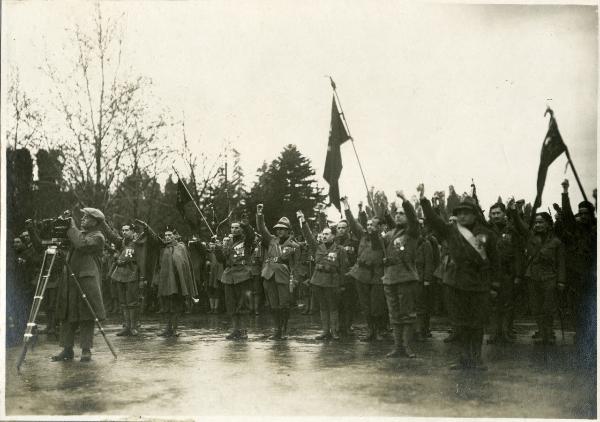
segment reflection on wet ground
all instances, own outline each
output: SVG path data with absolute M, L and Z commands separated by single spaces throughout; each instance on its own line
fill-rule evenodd
M 114 335 L 121 327 L 114 321 L 107 321 L 105 328 L 119 355 L 118 360 L 114 360 L 100 335 L 96 335 L 93 362 L 85 364 L 78 361 L 80 351 L 76 349 L 76 360 L 68 363 L 51 363 L 49 357 L 59 350 L 56 339 L 41 336 L 35 349 L 30 351 L 20 374 L 16 374 L 15 363 L 20 348 L 7 348 L 6 377 L 6 415 L 60 415 L 91 414 L 114 415 L 258 415 L 395 416 L 589 418 L 596 417 L 596 373 L 576 369 L 571 332 L 547 350 L 533 346 L 530 336 L 534 329 L 533 324 L 518 324 L 518 344 L 502 346 L 484 346 L 484 357 L 490 369 L 486 372 L 458 372 L 447 369 L 456 356 L 455 346 L 443 343 L 446 332 L 441 326 L 427 342 L 417 344 L 418 358 L 413 360 L 384 358 L 392 344 L 391 339 L 375 343 L 361 343 L 358 339 L 364 332 L 365 324 L 357 324 L 352 339 L 323 343 L 312 340 L 318 332 L 318 317 L 293 315 L 289 340 L 276 342 L 268 339 L 270 322 L 267 314 L 251 318 L 248 341 L 226 341 L 228 321 L 225 315 L 192 315 L 185 318 L 179 338 L 158 338 L 159 326 L 156 320 L 145 322 L 140 338 L 121 338 Z

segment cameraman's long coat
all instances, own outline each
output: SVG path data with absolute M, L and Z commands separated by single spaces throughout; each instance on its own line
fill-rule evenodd
M 72 227 L 66 232 L 72 246 L 67 257 L 70 267 L 80 284 L 82 289 L 95 312 L 98 319 L 102 320 L 106 317 L 101 292 L 101 261 L 105 240 L 103 234 L 99 231 L 84 232 Z M 64 273 L 58 287 L 57 316 L 60 320 L 72 322 L 94 320 L 92 314 L 83 300 L 75 283 L 65 267 Z

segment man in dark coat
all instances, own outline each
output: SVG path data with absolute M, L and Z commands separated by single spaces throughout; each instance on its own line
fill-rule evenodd
M 453 286 L 449 288 L 450 299 L 457 339 L 461 349 L 460 361 L 450 369 L 486 369 L 481 360 L 481 352 L 485 325 L 488 317 L 489 294 L 496 295 L 491 289 L 497 273 L 497 255 L 495 235 L 478 220 L 479 210 L 474 203 L 467 201 L 462 202 L 452 211 L 456 217 L 456 225 L 447 223 L 434 212 L 429 201 L 424 195 L 424 187 L 421 183 L 418 188 L 425 218 L 438 239 L 447 242 L 449 255 L 453 264 L 448 270 L 447 276 L 454 280 Z
M 83 215 L 81 221 L 81 230 L 76 227 L 75 221 L 71 217 L 71 226 L 67 231 L 67 236 L 71 243 L 71 247 L 66 259 L 67 265 L 64 269 L 63 277 L 58 285 L 57 312 L 57 317 L 61 322 L 61 329 L 60 342 L 63 347 L 62 351 L 51 359 L 55 361 L 63 361 L 72 360 L 74 356 L 73 348 L 76 329 L 79 327 L 80 337 L 80 345 L 82 350 L 81 361 L 86 362 L 91 361 L 91 349 L 93 345 L 94 318 L 101 320 L 105 319 L 105 311 L 101 291 L 101 261 L 104 248 L 105 239 L 100 229 L 105 217 L 100 210 L 93 208 L 83 208 Z M 94 311 L 95 316 L 90 310 L 83 299 L 74 279 L 73 275 L 75 276 Z
M 180 316 L 185 310 L 186 301 L 190 298 L 196 298 L 198 294 L 190 260 L 189 254 L 184 244 L 177 241 L 172 230 L 166 230 L 164 233 L 164 241 L 162 241 L 162 248 L 157 265 L 153 282 L 157 287 L 157 294 L 160 302 L 161 310 L 165 318 L 165 329 L 158 335 L 164 337 L 174 337 L 178 336 L 177 330 Z
M 500 201 L 490 207 L 490 228 L 496 236 L 499 265 L 498 294 L 494 301 L 493 311 L 494 315 L 494 333 L 487 343 L 492 344 L 514 341 L 514 335 L 511 330 L 511 324 L 514 312 L 514 291 L 519 279 L 521 261 L 521 244 L 518 234 L 511 221 L 507 218 L 505 205 Z

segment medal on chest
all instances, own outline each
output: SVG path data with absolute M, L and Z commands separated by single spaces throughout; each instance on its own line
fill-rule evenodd
M 233 257 L 236 258 L 243 258 L 245 255 L 245 251 L 244 244 L 242 243 L 237 243 L 233 248 Z
M 329 252 L 327 255 L 327 260 L 331 262 L 335 262 L 337 259 L 337 252 Z
M 399 237 L 395 239 L 394 238 L 393 244 L 394 248 L 399 251 L 404 251 L 405 249 L 405 244 L 404 239 L 403 237 Z

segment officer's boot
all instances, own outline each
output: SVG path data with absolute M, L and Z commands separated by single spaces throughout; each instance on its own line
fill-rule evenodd
M 136 308 L 135 308 L 127 310 L 129 311 L 130 331 L 130 335 L 133 336 L 138 336 L 139 334 L 137 327 L 137 323 L 138 309 Z
M 254 314 L 258 316 L 260 314 L 259 309 L 260 302 L 260 298 L 258 294 L 254 294 L 253 296 L 253 300 L 254 306 L 253 305 L 254 310 Z
M 340 315 L 339 311 L 334 311 L 330 312 L 331 334 L 332 339 L 337 340 L 341 339 L 340 338 L 339 331 L 340 319 Z
M 425 337 L 428 338 L 432 338 L 432 335 L 430 327 L 430 322 L 431 316 L 429 312 L 424 315 L 424 325 Z
M 282 308 L 281 311 L 281 339 L 286 341 L 287 337 L 288 329 L 288 325 L 290 309 L 288 308 Z
M 422 314 L 418 314 L 417 316 L 416 329 L 416 333 L 415 337 L 416 341 L 420 342 L 424 342 L 426 340 L 424 315 Z
M 469 336 L 468 329 L 464 327 L 454 327 L 454 331 L 456 340 L 455 341 L 458 345 L 460 349 L 460 354 L 458 362 L 450 366 L 450 370 L 459 370 L 468 369 L 470 366 L 471 348 Z
M 373 317 L 373 322 L 375 333 L 375 340 L 378 341 L 383 341 L 384 339 L 383 335 L 382 335 L 385 331 L 385 325 L 386 325 L 384 316 L 380 316 L 376 317 Z
M 234 340 L 239 339 L 241 333 L 239 327 L 239 316 L 237 315 L 233 315 L 232 318 L 232 322 L 233 326 L 232 331 L 229 335 L 226 336 L 226 339 L 230 340 Z
M 275 340 L 281 340 L 282 336 L 281 329 L 282 309 L 272 309 L 273 324 L 275 328 L 274 334 L 270 337 L 270 339 Z
M 367 319 L 367 323 L 368 331 L 367 336 L 361 339 L 362 342 L 370 342 L 374 340 L 376 335 L 375 333 L 376 331 L 375 325 L 374 318 L 370 316 L 367 316 L 366 319 Z
M 503 318 L 502 325 L 502 332 L 504 341 L 508 343 L 514 343 L 515 339 L 515 336 L 512 331 L 511 326 L 510 314 L 505 314 Z
M 177 337 L 180 335 L 177 331 L 178 329 L 178 325 L 180 317 L 180 313 L 176 313 L 178 312 L 172 314 L 172 321 L 171 328 L 172 326 L 171 335 L 173 337 Z
M 124 328 L 115 335 L 119 336 L 130 336 L 131 334 L 131 325 L 129 309 L 123 306 L 122 311 L 123 318 L 124 324 Z
M 171 335 L 172 331 L 172 317 L 170 312 L 164 312 L 163 315 L 163 320 L 165 324 L 165 328 L 162 332 L 157 335 L 163 337 L 168 337 Z
M 483 332 L 483 328 L 472 329 L 470 339 L 471 347 L 471 368 L 478 370 L 483 371 L 487 370 L 487 366 L 483 364 L 482 356 Z
M 322 333 L 314 338 L 317 340 L 326 340 L 331 338 L 330 327 L 330 314 L 328 311 L 320 309 L 320 313 L 322 328 Z
M 402 332 L 402 325 L 398 324 L 393 324 L 393 331 L 394 347 L 392 351 L 385 356 L 391 358 L 401 357 L 405 356 L 405 352 L 403 347 Z
M 411 347 L 414 335 L 414 324 L 402 324 L 402 344 L 404 351 L 405 356 L 409 358 L 416 358 L 416 354 L 414 352 Z

